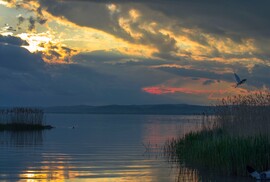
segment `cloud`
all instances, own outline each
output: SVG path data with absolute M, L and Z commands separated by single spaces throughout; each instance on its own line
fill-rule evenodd
M 144 6 L 156 11 L 161 12 L 172 20 L 179 20 L 179 23 L 183 24 L 189 27 L 198 27 L 212 33 L 235 36 L 236 37 L 244 32 L 250 35 L 258 34 L 268 35 L 267 29 L 258 27 L 264 26 L 268 26 L 270 25 L 267 19 L 269 18 L 270 14 L 267 8 L 270 4 L 267 0 L 263 0 L 258 3 L 254 0 L 241 1 L 235 1 L 231 0 L 227 1 L 216 0 L 218 1 L 208 0 L 204 1 L 194 0 L 193 1 L 183 0 L 175 1 L 177 0 L 153 0 L 147 1 L 141 0 L 137 1 L 133 0 L 125 1 L 127 0 L 110 0 L 106 1 L 90 0 L 80 0 L 82 3 L 76 0 L 72 1 L 73 0 L 59 1 L 57 2 L 49 0 L 40 0 L 42 6 L 49 8 L 49 12 L 56 14 L 68 15 L 68 11 L 64 10 L 68 7 L 74 6 L 71 10 L 71 14 L 74 9 L 84 6 L 88 8 L 91 6 L 99 7 L 104 10 L 98 14 L 105 19 L 104 15 L 106 14 L 102 5 L 110 3 L 114 3 L 128 7 Z M 70 19 L 77 21 L 79 23 L 83 23 L 82 19 Z M 84 7 L 81 12 L 84 18 Z M 87 21 L 85 21 L 85 25 L 87 25 Z
M 191 77 L 196 78 L 194 77 L 201 78 L 215 79 L 224 80 L 231 80 L 231 73 L 221 74 L 216 73 L 209 70 L 203 70 L 188 68 L 190 69 L 182 68 L 174 68 L 162 67 L 157 69 L 174 74 L 179 76 L 186 77 Z M 205 65 L 207 65 L 206 63 Z
M 103 90 L 102 83 L 103 79 L 108 81 L 112 79 L 110 78 L 99 74 L 89 68 L 85 68 L 81 66 L 72 64 L 68 65 L 63 65 L 59 64 L 49 65 L 43 61 L 40 54 L 32 54 L 25 49 L 20 47 L 9 45 L 0 45 L 0 50 L 1 60 L 0 58 L 1 82 L 2 87 L 0 94 L 4 99 L 2 99 L 1 105 L 46 105 L 77 104 L 85 102 L 94 103 L 98 101 L 94 99 L 97 97 L 95 92 L 99 93 L 100 89 Z
M 82 27 L 89 27 L 103 31 L 136 45 L 146 45 L 153 49 L 152 56 L 167 60 L 171 60 L 180 61 L 184 58 L 190 58 L 196 60 L 210 59 L 214 61 L 225 61 L 235 59 L 245 58 L 253 56 L 253 60 L 258 59 L 262 60 L 256 47 L 263 47 L 263 41 L 269 35 L 258 31 L 249 31 L 255 27 L 251 24 L 262 26 L 269 23 L 265 21 L 270 15 L 265 8 L 268 3 L 265 0 L 260 3 L 255 3 L 258 8 L 254 10 L 253 5 L 254 0 L 244 1 L 216 1 L 208 0 L 203 2 L 198 0 L 192 1 L 182 0 L 178 1 L 172 0 L 166 1 L 162 0 L 154 1 L 126 1 L 122 0 L 110 1 L 63 1 L 39 0 L 39 3 L 33 5 L 33 2 L 24 0 L 16 5 L 32 10 L 37 16 L 36 21 L 41 20 L 40 23 L 45 23 L 48 17 L 52 18 L 48 13 L 58 18 L 57 21 L 69 21 Z M 264 53 L 270 52 L 267 48 Z M 257 10 L 261 8 L 262 12 Z
M 241 77 L 249 79 L 245 85 L 247 85 L 252 89 L 256 88 L 260 89 L 265 86 L 270 87 L 269 83 L 269 78 L 265 76 L 269 70 L 269 66 L 261 64 L 256 64 L 250 70 L 241 64 L 236 62 L 231 64 L 227 64 L 219 62 L 207 61 L 197 61 L 187 60 L 183 59 L 181 62 L 176 64 L 174 61 L 164 61 L 156 59 L 147 59 L 140 57 L 132 57 L 128 55 L 124 55 L 119 52 L 109 51 L 95 51 L 88 53 L 81 53 L 74 57 L 75 61 L 81 64 L 103 67 L 107 72 L 116 72 L 119 77 L 123 71 L 124 66 L 130 68 L 126 68 L 130 74 L 132 69 L 137 70 L 138 73 L 134 72 L 134 74 L 140 75 L 144 75 L 144 80 L 149 80 L 144 86 L 148 84 L 151 85 L 159 84 L 173 78 L 190 78 L 198 80 L 203 78 L 206 79 L 199 84 L 206 85 L 223 84 L 223 82 L 230 82 L 229 88 L 233 85 L 235 81 L 234 77 L 233 72 L 237 72 Z M 142 71 L 144 70 L 150 74 L 139 73 L 139 67 Z M 155 73 L 159 79 L 153 80 Z M 177 83 L 173 86 L 177 87 L 181 83 Z M 127 75 L 122 75 L 123 77 L 127 77 Z M 119 69 L 122 70 L 119 74 Z M 190 81 L 186 80 L 186 82 L 192 82 Z M 131 61 L 134 59 L 136 61 Z M 119 63 L 120 65 L 115 64 Z
M 63 105 L 88 104 L 96 105 L 105 104 L 132 104 L 155 103 L 167 103 L 167 99 L 163 98 L 153 98 L 141 91 L 141 86 L 152 83 L 157 83 L 164 79 L 158 77 L 154 70 L 146 72 L 147 68 L 138 66 L 131 67 L 116 64 L 112 66 L 103 61 L 104 66 L 99 65 L 98 61 L 106 58 L 98 58 L 98 53 L 96 59 L 93 52 L 92 59 L 97 60 L 91 65 L 86 65 L 81 62 L 78 57 L 76 63 L 62 64 L 49 64 L 44 61 L 40 53 L 31 53 L 26 49 L 16 45 L 8 44 L 0 44 L 0 66 L 1 88 L 0 92 L 1 100 L 1 105 Z M 15 38 L 10 36 L 8 42 Z M 154 79 L 149 76 L 154 74 L 155 75 Z M 177 102 L 172 100 L 173 103 Z
M 210 85 L 216 82 L 215 80 L 207 80 L 203 82 L 203 85 Z
M 0 58 L 1 67 L 6 68 L 11 70 L 24 71 L 28 71 L 32 70 L 34 73 L 37 67 L 43 67 L 43 61 L 40 56 L 40 55 L 35 54 L 31 54 L 25 49 L 18 46 L 20 46 L 25 44 L 26 43 L 22 40 L 18 38 L 10 36 L 4 38 L 6 43 L 9 43 L 7 44 L 0 44 L 0 50 L 1 60 Z
M 122 53 L 120 51 L 116 50 L 96 50 L 98 51 L 84 52 L 80 53 L 75 56 L 73 56 L 73 61 L 77 63 L 87 65 L 91 65 L 95 64 L 96 65 L 100 65 L 105 66 L 103 65 L 111 66 L 115 65 L 124 66 L 146 66 L 144 67 L 153 66 L 158 64 L 162 64 L 164 61 L 157 59 L 146 58 L 141 56 L 135 56 Z
M 72 61 L 72 56 L 76 55 L 78 51 L 74 49 L 69 48 L 65 46 L 60 43 L 53 43 L 50 41 L 46 43 L 40 43 L 39 46 L 45 50 L 41 51 L 37 51 L 42 54 L 42 59 L 48 63 L 71 63 Z
M 210 0 L 204 1 L 190 1 L 184 0 L 176 1 L 172 0 L 168 1 L 161 0 L 157 1 L 126 1 L 122 0 L 110 1 L 57 1 L 40 0 L 40 8 L 48 12 L 57 17 L 63 17 L 76 24 L 83 27 L 89 27 L 101 30 L 134 44 L 147 45 L 155 49 L 152 54 L 153 57 L 157 57 L 166 60 L 176 60 L 180 61 L 183 57 L 188 57 L 195 60 L 210 59 L 223 61 L 251 57 L 258 58 L 258 51 L 255 47 L 263 47 L 263 42 L 269 35 L 265 28 L 253 28 L 268 26 L 269 23 L 266 17 L 270 17 L 270 14 L 266 8 L 269 2 L 265 1 L 256 4 L 256 8 L 254 8 L 254 0 L 246 1 L 214 1 Z M 267 48 L 264 53 L 270 52 Z
M 18 22 L 17 25 L 18 29 L 22 28 L 20 27 L 25 21 L 25 19 L 20 13 L 17 17 Z
M 188 88 L 176 87 L 171 87 L 159 86 L 155 86 L 153 87 L 149 87 L 143 88 L 143 92 L 144 91 L 148 93 L 158 95 L 165 94 L 169 94 L 180 93 L 200 95 L 203 94 L 210 94 L 217 93 L 221 94 L 227 91 L 213 90 L 201 90 Z
M 104 3 L 88 2 L 89 3 L 67 2 L 69 3 L 61 2 L 56 3 L 51 1 L 41 0 L 40 2 L 43 9 L 58 17 L 63 17 L 76 24 L 81 26 L 85 26 L 102 30 L 106 32 L 114 35 L 135 44 L 149 45 L 158 49 L 154 55 L 163 58 L 167 56 L 171 56 L 178 51 L 176 44 L 176 40 L 168 34 L 164 34 L 157 31 L 155 33 L 148 31 L 145 27 L 153 21 L 150 19 L 141 18 L 140 11 L 138 10 L 141 6 L 133 8 L 128 5 L 121 5 L 118 11 L 116 11 L 112 14 L 111 9 L 109 9 L 108 4 Z M 155 14 L 155 12 L 151 12 L 151 16 Z M 159 19 L 163 18 L 159 14 Z M 117 4 L 115 8 L 119 8 Z M 80 11 L 78 14 L 78 9 Z
M 249 73 L 245 78 L 247 78 L 248 83 L 257 87 L 268 87 L 266 88 L 270 89 L 270 80 L 269 76 L 266 76 L 269 74 L 270 66 L 266 65 L 255 65 Z
M 210 0 L 202 1 L 174 0 L 165 1 L 161 0 L 153 1 L 87 1 L 83 2 L 73 1 L 55 1 L 51 0 L 29 1 L 25 0 L 15 3 L 17 7 L 31 10 L 30 17 L 18 20 L 20 24 L 27 20 L 30 31 L 25 38 L 30 44 L 28 48 L 32 53 L 21 47 L 26 43 L 15 37 L 0 37 L 0 41 L 2 53 L 0 64 L 3 77 L 8 78 L 10 82 L 5 82 L 6 89 L 17 87 L 11 85 L 17 82 L 23 93 L 19 93 L 9 90 L 3 95 L 18 95 L 20 99 L 33 97 L 37 99 L 36 102 L 55 103 L 111 103 L 179 102 L 184 101 L 205 102 L 210 93 L 205 87 L 213 87 L 223 85 L 230 88 L 234 81 L 233 72 L 237 72 L 241 77 L 249 79 L 243 87 L 245 91 L 254 89 L 269 88 L 269 78 L 265 76 L 269 71 L 269 32 L 267 32 L 269 12 L 266 7 L 269 3 L 265 1 L 258 3 L 251 1 L 214 1 Z M 90 46 L 76 50 L 72 48 L 72 38 L 76 39 L 79 44 L 82 37 L 91 44 L 107 40 L 106 44 L 94 48 Z M 44 41 L 44 37 L 48 38 L 47 34 L 42 37 L 35 30 L 43 30 L 47 28 L 54 33 L 63 30 L 75 29 L 63 39 L 62 34 L 55 34 Z M 104 38 L 97 36 L 93 42 L 91 38 L 96 36 L 91 32 L 103 32 L 97 35 L 109 35 L 115 39 Z M 150 93 L 168 93 L 155 95 L 148 94 L 141 89 L 146 87 Z M 85 39 L 85 34 L 81 34 L 82 30 L 90 32 Z M 67 42 L 71 48 L 65 45 L 60 41 Z M 39 24 L 46 24 L 46 26 L 34 27 Z M 144 54 L 145 49 L 149 50 L 149 54 Z M 133 50 L 141 53 L 136 56 Z M 8 71 L 12 72 L 11 77 L 7 75 Z M 47 64 L 52 62 L 57 64 Z M 196 97 L 186 97 L 191 95 Z M 51 98 L 46 100 L 42 98 Z
M 30 16 L 28 20 L 28 21 L 29 22 L 28 29 L 30 32 L 36 29 L 36 22 L 40 24 L 41 25 L 45 24 L 47 22 L 47 18 L 46 20 L 43 16 L 37 16 L 39 17 L 35 18 L 32 16 Z M 20 23 L 20 20 L 19 21 Z
M 0 35 L 0 43 L 5 44 L 9 44 L 17 46 L 27 46 L 28 44 L 27 42 L 17 37 L 11 36 L 4 36 Z
M 36 21 L 33 16 L 30 16 L 29 20 L 29 24 L 28 29 L 29 31 L 33 31 L 35 29 L 35 25 Z

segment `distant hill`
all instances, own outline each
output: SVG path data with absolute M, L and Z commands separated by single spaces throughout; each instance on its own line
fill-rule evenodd
M 43 108 L 46 113 L 63 113 L 84 114 L 142 114 L 163 115 L 191 115 L 195 114 L 196 115 L 201 114 L 204 112 L 211 113 L 212 107 L 210 106 L 188 105 L 189 104 L 163 104 L 159 105 L 117 105 L 95 106 L 89 106 L 85 105 L 73 106 L 60 106 Z

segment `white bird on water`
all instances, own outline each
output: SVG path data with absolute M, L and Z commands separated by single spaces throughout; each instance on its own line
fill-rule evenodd
M 268 171 L 260 172 L 260 173 L 250 166 L 248 166 L 246 167 L 249 174 L 249 175 L 257 180 L 269 180 L 270 178 L 270 171 Z
M 234 74 L 235 78 L 237 83 L 236 84 L 235 88 L 247 81 L 247 79 L 243 79 L 241 80 L 239 76 L 235 73 Z

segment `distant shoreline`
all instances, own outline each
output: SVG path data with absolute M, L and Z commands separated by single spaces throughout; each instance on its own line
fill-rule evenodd
M 118 105 L 96 106 L 64 106 L 48 107 L 44 108 L 44 112 L 48 114 L 118 114 L 139 115 L 200 115 L 205 113 L 210 114 L 212 113 L 213 106 L 197 106 L 199 105 L 175 104 L 169 104 L 165 105 Z
M 84 113 L 76 112 L 45 112 L 45 114 L 81 114 L 96 115 L 183 115 L 187 116 L 191 115 L 195 115 L 199 116 L 203 114 L 201 113 L 193 113 L 183 114 L 181 113 L 177 114 L 165 113 L 167 114 L 159 113 L 86 113 L 82 112 Z M 211 115 L 210 113 L 209 115 Z

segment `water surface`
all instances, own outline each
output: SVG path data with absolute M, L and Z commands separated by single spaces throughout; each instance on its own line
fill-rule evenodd
M 136 115 L 96 115 L 48 114 L 46 117 L 47 124 L 57 127 L 52 130 L 41 132 L 0 132 L 0 181 L 7 181 L 79 181 L 140 181 L 144 182 L 151 181 L 156 182 L 185 181 L 201 181 L 205 178 L 197 172 L 186 168 L 181 168 L 182 174 L 178 175 L 179 170 L 168 163 L 162 155 L 162 148 L 165 141 L 173 137 L 176 137 L 192 130 L 197 130 L 200 123 L 200 118 L 196 116 L 170 116 Z M 229 181 L 225 178 L 213 178 L 217 181 Z M 237 181 L 246 181 L 246 178 L 238 180 L 234 178 L 228 180 Z

